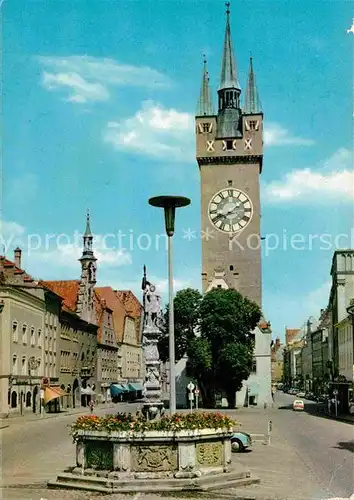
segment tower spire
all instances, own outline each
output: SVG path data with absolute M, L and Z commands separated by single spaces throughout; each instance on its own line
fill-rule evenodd
M 96 271 L 97 269 L 96 258 L 93 251 L 93 235 L 90 226 L 90 216 L 89 211 L 87 211 L 86 218 L 86 228 L 83 237 L 83 250 L 81 258 L 79 260 L 81 264 L 81 276 L 78 295 L 77 306 L 77 313 L 86 321 L 94 321 L 93 301 L 94 291 L 94 287 L 96 283 Z
M 255 78 L 253 66 L 253 60 L 250 56 L 250 62 L 249 69 L 248 78 L 245 97 L 245 108 L 244 110 L 245 114 L 258 114 L 262 112 L 261 105 L 258 94 Z
M 86 227 L 85 231 L 83 235 L 83 253 L 82 258 L 93 257 L 93 250 L 92 246 L 93 242 L 93 235 L 91 231 L 90 224 L 90 215 L 89 210 L 87 210 L 86 219 Z
M 221 74 L 219 90 L 226 89 L 236 89 L 241 90 L 237 75 L 237 69 L 234 54 L 231 36 L 230 19 L 230 3 L 226 1 L 226 25 L 224 42 Z
M 210 116 L 214 115 L 214 109 L 211 92 L 209 84 L 209 74 L 207 70 L 207 62 L 205 54 L 203 54 L 203 68 L 202 81 L 199 100 L 197 105 L 196 116 Z

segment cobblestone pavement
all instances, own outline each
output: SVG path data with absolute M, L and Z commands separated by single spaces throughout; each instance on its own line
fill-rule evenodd
M 267 410 L 252 408 L 242 409 L 230 412 L 232 416 L 242 423 L 242 429 L 253 434 L 266 434 L 269 420 L 273 421 L 270 445 L 265 445 L 260 441 L 255 443 L 252 452 L 241 454 L 233 454 L 233 460 L 238 460 L 251 469 L 252 473 L 261 478 L 261 485 L 210 493 L 162 494 L 104 495 L 77 491 L 49 490 L 45 488 L 46 480 L 55 478 L 57 473 L 74 462 L 74 448 L 68 435 L 68 424 L 75 420 L 76 416 L 63 416 L 38 422 L 30 422 L 8 428 L 3 430 L 3 461 L 2 476 L 5 487 L 0 495 L 1 500 L 74 500 L 103 498 L 107 500 L 160 500 L 164 498 L 196 500 L 215 500 L 215 498 L 271 500 L 306 500 L 325 499 L 336 496 L 348 498 L 353 491 L 353 427 L 349 424 L 326 419 L 308 412 L 298 413 L 277 407 L 288 408 L 293 398 L 281 393 L 276 396 L 274 408 Z M 131 405 L 116 405 L 114 411 L 135 411 Z M 111 408 L 96 413 L 114 412 Z

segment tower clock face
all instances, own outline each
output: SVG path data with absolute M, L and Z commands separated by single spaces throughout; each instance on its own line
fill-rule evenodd
M 253 213 L 253 206 L 250 198 L 243 192 L 234 188 L 225 188 L 214 195 L 209 203 L 208 214 L 211 223 L 219 230 L 226 233 L 234 233 L 240 231 L 246 227 L 251 220 Z

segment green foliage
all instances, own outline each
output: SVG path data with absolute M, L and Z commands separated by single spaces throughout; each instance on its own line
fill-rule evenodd
M 200 388 L 203 400 L 211 404 L 215 391 L 223 391 L 231 395 L 241 388 L 243 380 L 247 379 L 251 373 L 254 344 L 254 336 L 252 332 L 261 318 L 261 311 L 257 305 L 233 289 L 226 290 L 217 288 L 210 291 L 203 296 L 196 290 L 188 289 L 178 292 L 174 302 L 176 353 L 176 360 L 180 359 L 183 355 L 188 354 L 187 373 L 196 380 Z M 160 343 L 160 355 L 164 361 L 168 359 L 168 311 L 166 311 L 166 329 Z
M 186 354 L 189 343 L 195 336 L 195 331 L 199 325 L 200 313 L 199 313 L 202 296 L 198 290 L 189 288 L 177 292 L 174 301 L 174 318 L 175 340 L 175 356 L 176 362 Z M 164 362 L 168 360 L 168 356 L 169 310 L 168 305 L 164 315 L 164 329 L 158 344 L 160 357 Z

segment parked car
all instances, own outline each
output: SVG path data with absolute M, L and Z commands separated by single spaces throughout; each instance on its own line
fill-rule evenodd
M 231 438 L 231 446 L 232 452 L 242 452 L 251 447 L 252 445 L 252 439 L 250 435 L 244 432 L 235 432 Z
M 296 411 L 303 411 L 304 409 L 304 404 L 303 400 L 297 399 L 293 401 L 293 410 Z
M 300 398 L 304 398 L 306 395 L 307 394 L 303 391 L 299 391 L 301 392 L 297 392 L 296 397 Z
M 304 398 L 305 396 L 305 399 L 314 401 L 315 399 L 315 395 L 311 392 L 306 392 Z

